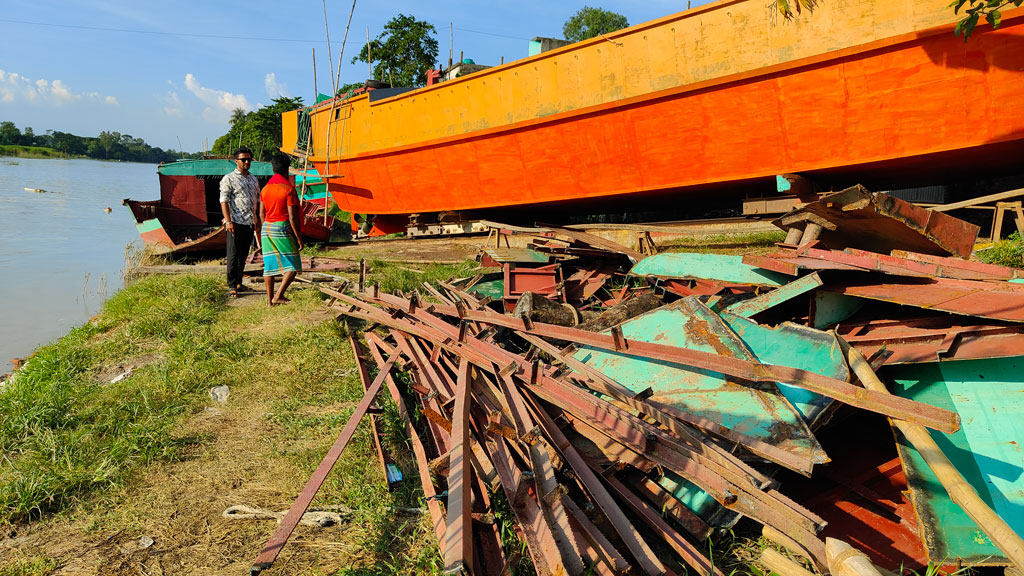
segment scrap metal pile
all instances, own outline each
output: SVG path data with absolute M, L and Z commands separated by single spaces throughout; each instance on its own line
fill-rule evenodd
M 647 255 L 571 230 L 549 228 L 526 249 L 487 249 L 482 262 L 495 272 L 404 294 L 387 294 L 375 287 L 322 291 L 365 345 L 353 340 L 367 392 L 339 439 L 257 561 L 253 571 L 268 568 L 379 391 L 386 386 L 405 423 L 446 569 L 451 573 L 503 574 L 523 560 L 503 545 L 494 517 L 495 500 L 506 500 L 536 574 L 722 574 L 705 554 L 706 540 L 745 517 L 765 525 L 765 534 L 822 573 L 878 573 L 872 563 L 892 569 L 963 563 L 1022 566 L 1024 399 L 1024 271 L 968 261 L 978 227 L 857 186 L 793 211 L 776 222 L 790 233 L 774 255 L 751 256 L 674 253 Z M 779 574 L 807 574 L 806 569 L 769 548 L 761 561 Z M 371 357 L 380 370 L 373 381 L 365 365 Z M 399 368 L 409 374 L 407 386 L 392 377 Z M 385 472 L 395 465 L 379 447 Z M 839 541 L 853 542 L 867 557 Z M 868 432 L 881 422 L 881 437 Z

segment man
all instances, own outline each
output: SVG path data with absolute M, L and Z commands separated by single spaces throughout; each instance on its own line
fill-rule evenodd
M 255 231 L 260 224 L 257 212 L 259 189 L 257 178 L 249 172 L 253 158 L 252 150 L 242 145 L 234 153 L 236 169 L 222 178 L 220 185 L 220 202 L 227 232 L 227 281 L 230 297 L 235 299 L 243 288 L 242 283 L 245 263 Z

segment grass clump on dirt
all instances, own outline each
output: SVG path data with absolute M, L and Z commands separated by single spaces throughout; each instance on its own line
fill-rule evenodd
M 701 236 L 689 236 L 665 241 L 658 246 L 660 250 L 671 252 L 712 252 L 722 254 L 746 254 L 771 251 L 777 243 L 784 242 L 787 232 L 780 230 L 774 231 L 757 232 L 742 234 L 725 234 Z
M 153 278 L 120 292 L 108 304 L 101 320 L 72 330 L 68 336 L 37 351 L 31 359 L 0 392 L 0 448 L 5 456 L 0 463 L 0 522 L 18 522 L 37 518 L 49 511 L 58 510 L 92 492 L 121 483 L 134 468 L 172 456 L 192 439 L 172 434 L 176 416 L 187 411 L 206 385 L 196 374 L 217 357 L 217 344 L 208 331 L 223 291 L 212 279 L 191 277 L 170 287 L 166 279 Z M 147 370 L 114 383 L 97 379 L 93 371 L 104 364 L 144 350 L 164 352 L 168 358 L 161 370 Z
M 987 249 L 979 251 L 977 255 L 983 262 L 1017 268 L 1024 268 L 1024 241 L 1019 232 L 1014 232 L 1005 240 L 999 242 Z

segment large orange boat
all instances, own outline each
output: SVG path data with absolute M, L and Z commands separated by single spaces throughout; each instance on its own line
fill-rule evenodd
M 754 187 L 773 192 L 776 174 L 799 173 L 841 184 L 919 185 L 971 173 L 1020 172 L 1024 149 L 1024 109 L 1016 99 L 1024 90 L 1024 8 L 1005 12 L 998 30 L 979 26 L 967 43 L 952 31 L 956 18 L 946 0 L 830 0 L 788 22 L 778 17 L 759 0 L 723 0 L 429 87 L 404 92 L 380 90 L 324 102 L 310 109 L 309 159 L 321 173 L 330 175 L 329 190 L 342 210 L 377 215 L 376 225 L 385 233 L 404 223 L 405 215 L 501 208 L 534 209 L 609 199 L 668 206 L 747 192 Z M 301 114 L 292 112 L 283 115 L 283 150 L 295 154 Z

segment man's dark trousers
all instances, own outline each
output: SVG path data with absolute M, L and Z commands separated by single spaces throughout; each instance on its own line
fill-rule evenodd
M 227 231 L 227 282 L 229 289 L 233 290 L 242 284 L 245 262 L 248 256 L 253 237 L 253 226 L 234 223 L 234 233 Z

